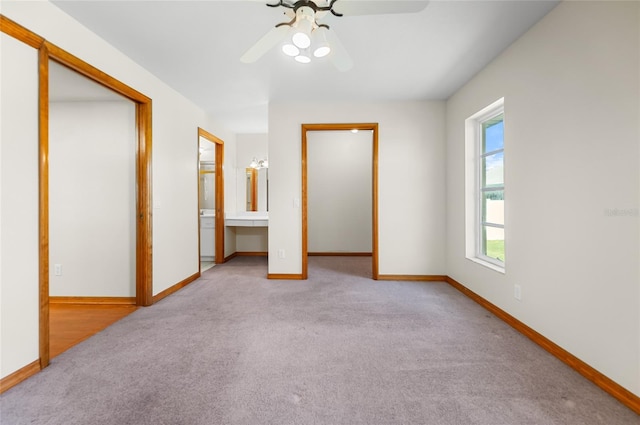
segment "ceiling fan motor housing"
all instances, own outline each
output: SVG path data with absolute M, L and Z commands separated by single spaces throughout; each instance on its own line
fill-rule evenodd
M 307 6 L 303 6 L 296 9 L 296 23 L 303 21 L 301 20 L 306 20 L 310 22 L 311 22 L 314 27 L 317 26 L 315 20 L 315 15 L 316 11 L 312 8 Z

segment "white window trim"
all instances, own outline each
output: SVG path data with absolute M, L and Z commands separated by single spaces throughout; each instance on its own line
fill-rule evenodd
M 481 254 L 482 209 L 480 193 L 481 189 L 481 168 L 478 163 L 481 156 L 482 123 L 501 114 L 504 114 L 504 98 L 501 98 L 469 117 L 465 122 L 465 222 L 466 258 L 474 262 L 501 273 L 505 273 L 506 267 L 504 262 L 492 258 Z M 505 225 L 490 224 L 491 227 L 500 227 L 504 229 Z M 505 182 L 501 187 L 497 188 L 504 191 Z

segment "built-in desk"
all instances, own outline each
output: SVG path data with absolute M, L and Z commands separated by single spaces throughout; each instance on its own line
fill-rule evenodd
M 268 247 L 268 212 L 240 212 L 225 215 L 225 229 L 227 230 L 229 237 L 235 237 L 236 247 L 236 253 L 239 255 L 267 255 Z
M 225 217 L 225 226 L 232 227 L 268 227 L 268 215 L 263 213 L 259 214 L 248 214 L 230 215 Z

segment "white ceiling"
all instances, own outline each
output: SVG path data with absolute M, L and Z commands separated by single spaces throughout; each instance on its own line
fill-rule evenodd
M 322 22 L 329 24 L 353 59 L 354 67 L 346 72 L 337 71 L 328 60 L 298 64 L 275 48 L 253 64 L 240 63 L 241 55 L 276 24 L 288 20 L 283 14 L 283 8 L 266 8 L 266 1 L 251 0 L 201 1 L 53 0 L 56 5 L 225 124 L 235 133 L 267 133 L 267 105 L 271 101 L 307 100 L 312 101 L 368 101 L 446 99 L 555 6 L 559 1 L 533 0 L 466 1 L 434 0 L 420 13 L 342 17 L 327 16 Z

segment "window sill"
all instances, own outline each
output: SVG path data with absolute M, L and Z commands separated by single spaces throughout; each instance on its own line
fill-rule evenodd
M 477 257 L 465 257 L 469 260 L 492 270 L 498 272 L 502 274 L 505 274 L 505 267 L 494 264 Z

